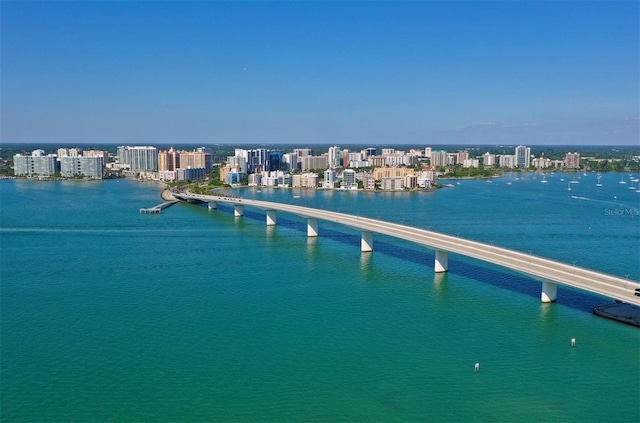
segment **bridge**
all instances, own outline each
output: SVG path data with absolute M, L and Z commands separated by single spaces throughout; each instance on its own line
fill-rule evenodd
M 373 233 L 383 234 L 412 242 L 426 247 L 435 251 L 434 272 L 447 272 L 449 253 L 459 254 L 508 268 L 533 277 L 542 283 L 541 302 L 556 302 L 558 284 L 564 285 L 583 290 L 626 303 L 640 306 L 640 296 L 636 296 L 636 289 L 640 291 L 640 282 L 630 280 L 545 258 L 483 243 L 409 226 L 342 213 L 288 204 L 217 195 L 204 195 L 189 193 L 173 193 L 175 198 L 186 201 L 208 203 L 209 209 L 216 209 L 218 204 L 226 204 L 234 206 L 234 216 L 238 217 L 243 216 L 245 206 L 255 207 L 266 211 L 266 222 L 268 226 L 276 225 L 276 212 L 281 211 L 301 216 L 307 219 L 307 237 L 318 237 L 318 219 L 345 225 L 361 231 L 361 252 L 373 252 Z

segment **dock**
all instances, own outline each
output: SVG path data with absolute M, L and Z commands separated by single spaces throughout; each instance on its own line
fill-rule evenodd
M 170 200 L 150 208 L 140 208 L 140 213 L 145 214 L 157 214 L 162 212 L 162 210 L 178 202 L 178 200 Z

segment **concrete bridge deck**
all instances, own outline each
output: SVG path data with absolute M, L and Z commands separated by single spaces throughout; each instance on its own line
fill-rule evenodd
M 209 203 L 209 208 L 215 208 L 218 203 L 233 205 L 235 216 L 241 216 L 243 206 L 259 207 L 267 212 L 267 225 L 276 225 L 275 211 L 283 211 L 308 218 L 308 236 L 318 236 L 317 219 L 343 224 L 362 231 L 362 251 L 373 251 L 372 233 L 378 233 L 406 240 L 436 250 L 435 272 L 447 270 L 448 253 L 456 253 L 495 264 L 532 276 L 542 283 L 541 301 L 546 302 L 555 301 L 557 284 L 573 287 L 630 304 L 640 305 L 640 297 L 634 295 L 636 289 L 640 288 L 640 282 L 634 281 L 541 257 L 483 243 L 427 230 L 389 222 L 341 213 L 288 204 L 225 196 L 184 193 L 174 193 L 174 197 L 183 200 Z

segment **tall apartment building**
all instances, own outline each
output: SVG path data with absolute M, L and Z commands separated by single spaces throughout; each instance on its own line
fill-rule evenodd
M 211 170 L 212 164 L 211 154 L 207 152 L 203 152 L 193 151 L 192 152 L 180 151 L 178 161 L 179 165 L 178 168 L 189 168 L 194 169 L 198 168 L 205 169 L 205 172 L 209 172 Z
M 530 163 L 531 157 L 531 149 L 528 147 L 520 145 L 515 148 L 516 166 L 518 167 L 522 167 L 526 168 L 530 166 L 531 162 Z
M 301 170 L 323 169 L 327 169 L 328 165 L 328 159 L 326 155 L 321 156 L 304 156 L 300 157 Z
M 488 152 L 487 152 L 482 155 L 483 165 L 485 167 L 491 167 L 495 166 L 496 161 L 495 160 L 495 155 Z
M 30 156 L 26 156 L 19 154 L 14 155 L 14 176 L 37 176 L 48 177 L 53 176 L 60 171 L 60 165 L 55 154 L 45 155 L 43 150 L 34 150 Z
M 328 152 L 328 163 L 331 168 L 341 167 L 342 163 L 341 158 L 341 151 L 339 147 L 335 146 L 331 147 L 329 147 Z
M 237 156 L 230 156 L 228 157 L 227 158 L 227 163 L 230 168 L 238 168 L 239 172 L 246 173 L 247 173 L 247 162 L 245 157 Z
M 171 148 L 165 151 L 160 151 L 158 154 L 158 171 L 162 172 L 165 171 L 174 171 L 181 166 L 179 164 L 180 156 L 180 152 L 175 151 Z
M 467 151 L 459 151 L 457 154 L 457 163 L 462 164 L 464 163 L 464 161 L 469 159 L 469 152 Z
M 60 158 L 60 172 L 62 177 L 71 177 L 82 176 L 86 178 L 101 179 L 104 175 L 104 162 L 102 156 L 88 157 L 66 156 Z
M 117 152 L 119 164 L 129 165 L 132 172 L 156 172 L 158 169 L 158 153 L 156 147 L 146 146 L 119 146 Z
M 516 156 L 514 155 L 504 155 L 504 154 L 499 156 L 499 167 L 509 168 L 513 168 L 517 167 L 517 163 Z
M 447 151 L 441 150 L 432 150 L 431 153 L 431 166 L 434 167 L 444 167 L 448 165 L 448 155 Z
M 327 169 L 324 173 L 323 188 L 335 188 L 335 185 L 337 181 L 337 178 L 335 170 L 331 169 Z
M 567 168 L 571 168 L 576 169 L 580 167 L 580 154 L 576 152 L 573 153 L 569 152 L 565 154 L 564 165 Z
M 357 189 L 358 185 L 356 179 L 356 172 L 352 169 L 346 169 L 343 171 L 342 178 L 342 188 L 347 189 Z

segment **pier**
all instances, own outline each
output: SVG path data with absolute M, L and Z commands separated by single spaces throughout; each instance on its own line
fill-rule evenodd
M 178 202 L 178 200 L 170 200 L 150 208 L 140 208 L 140 213 L 145 214 L 157 214 L 162 212 L 162 210 Z

